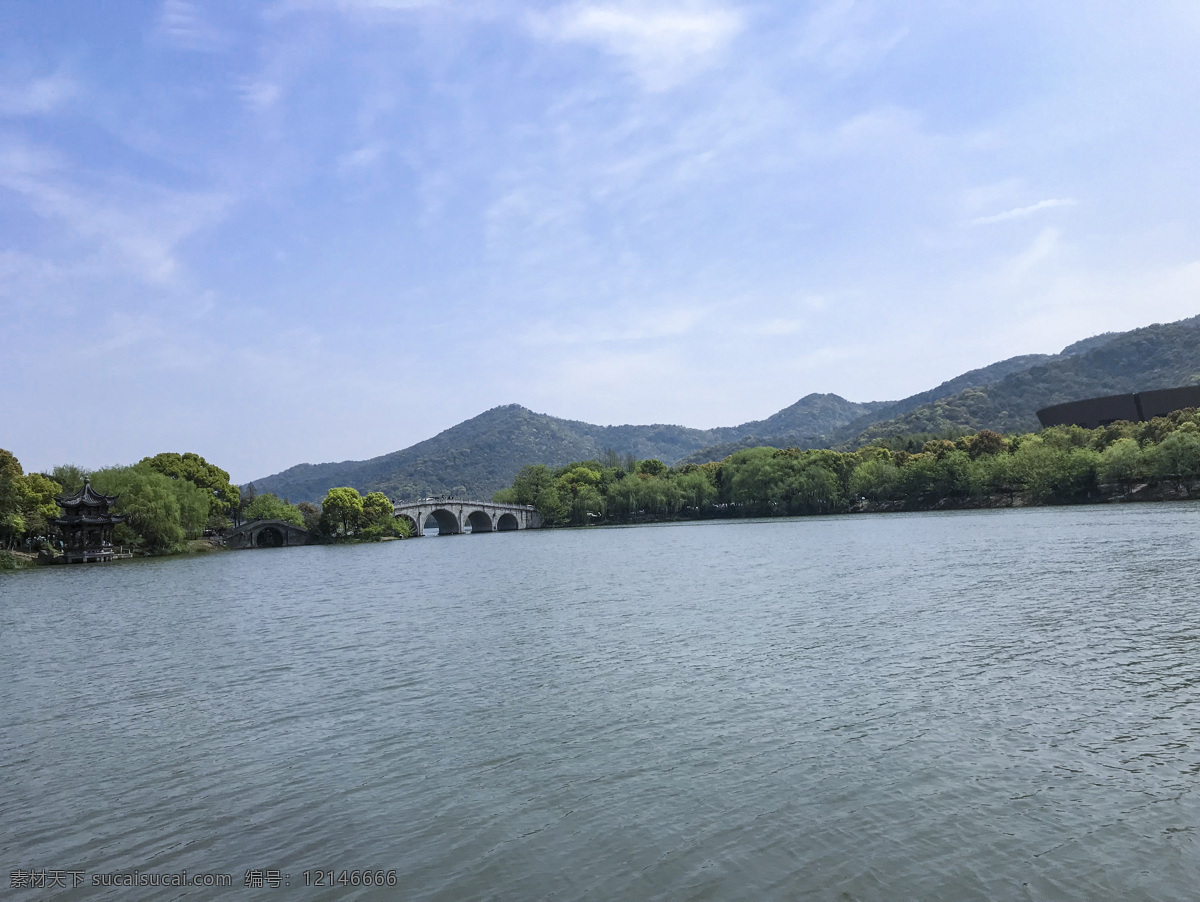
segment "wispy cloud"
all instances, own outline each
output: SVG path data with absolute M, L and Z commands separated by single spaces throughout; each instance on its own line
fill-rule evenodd
M 296 13 L 328 11 L 351 15 L 368 16 L 373 17 L 444 5 L 444 0 L 280 0 L 267 11 L 267 18 L 282 18 Z
M 1011 262 L 1009 268 L 1009 275 L 1016 280 L 1025 277 L 1031 270 L 1049 260 L 1058 252 L 1061 235 L 1060 230 L 1048 228 L 1043 230 L 1026 250 L 1016 256 Z
M 192 234 L 219 221 L 233 201 L 225 195 L 173 190 L 126 179 L 111 181 L 105 188 L 82 187 L 62 160 L 52 154 L 21 144 L 0 149 L 0 186 L 22 196 L 30 209 L 42 218 L 64 224 L 75 237 L 122 262 L 147 283 L 165 283 L 175 276 L 178 266 L 176 251 L 179 244 Z
M 877 14 L 872 5 L 850 0 L 831 0 L 816 7 L 806 22 L 797 48 L 801 56 L 817 62 L 827 70 L 835 74 L 847 74 L 879 61 L 908 36 L 908 27 L 886 27 L 876 22 Z
M 563 7 L 548 16 L 536 16 L 530 19 L 534 33 L 554 40 L 590 43 L 621 59 L 650 90 L 664 90 L 678 85 L 715 63 L 730 42 L 744 27 L 743 16 L 737 11 L 710 4 L 664 5 L 582 2 Z
M 1031 205 L 1015 208 L 993 215 L 978 217 L 972 220 L 972 224 L 977 225 L 989 224 L 1027 217 L 1044 210 L 1076 205 L 1077 201 L 1069 198 L 1061 199 L 1047 199 Z
M 197 4 L 188 0 L 165 0 L 160 11 L 156 34 L 166 43 L 179 49 L 207 53 L 220 52 L 228 48 L 231 42 L 228 36 L 207 20 Z
M 706 312 L 693 308 L 676 308 L 653 311 L 642 311 L 608 314 L 567 325 L 544 322 L 533 326 L 522 336 L 523 343 L 534 346 L 561 347 L 571 345 L 629 344 L 679 338 L 693 331 L 704 320 Z
M 74 80 L 60 73 L 36 79 L 14 86 L 0 86 L 0 115 L 17 116 L 27 116 L 44 115 L 53 112 L 79 93 L 78 86 Z
M 387 146 L 383 143 L 378 141 L 372 141 L 344 154 L 338 158 L 338 171 L 344 174 L 373 167 L 380 162 L 387 150 Z
M 776 337 L 797 335 L 805 331 L 808 325 L 807 320 L 800 318 L 776 317 L 776 318 L 752 322 L 738 328 L 739 333 L 745 335 L 771 338 Z
M 267 79 L 251 79 L 241 81 L 237 84 L 236 89 L 244 104 L 252 109 L 262 111 L 274 106 L 283 95 L 283 89 L 278 82 Z

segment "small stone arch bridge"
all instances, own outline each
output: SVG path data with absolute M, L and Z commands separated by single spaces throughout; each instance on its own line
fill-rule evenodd
M 232 549 L 267 547 L 284 547 L 314 544 L 315 540 L 312 534 L 290 522 L 279 520 L 253 520 L 225 533 L 225 545 Z
M 414 536 L 423 536 L 427 520 L 432 516 L 437 524 L 439 535 L 456 535 L 468 532 L 472 534 L 538 528 L 542 526 L 542 519 L 534 507 L 465 500 L 443 500 L 428 499 L 394 504 L 394 516 L 408 518 L 414 525 Z

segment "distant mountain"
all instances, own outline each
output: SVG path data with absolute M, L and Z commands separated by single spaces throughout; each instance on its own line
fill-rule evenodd
M 256 489 L 296 501 L 320 501 L 331 486 L 348 485 L 363 491 L 381 491 L 396 500 L 443 494 L 469 495 L 488 499 L 495 491 L 508 485 L 521 467 L 535 462 L 557 467 L 572 461 L 599 457 L 607 450 L 641 459 L 656 458 L 673 465 L 696 450 L 753 433 L 763 435 L 763 440 L 815 442 L 879 405 L 853 403 L 837 396 L 812 394 L 767 419 L 737 426 L 702 430 L 672 425 L 636 425 L 602 426 L 539 414 L 515 404 L 494 408 L 408 448 L 368 460 L 318 464 L 301 464 L 277 474 L 252 481 Z
M 842 444 L 857 436 L 874 423 L 883 420 L 891 420 L 928 402 L 950 396 L 962 390 L 995 382 L 1010 374 L 1036 364 L 1056 359 L 1058 355 L 1022 355 L 965 373 L 934 388 L 895 402 L 869 402 L 856 405 L 862 411 L 858 416 L 838 424 L 826 420 L 828 427 L 817 434 L 802 435 L 795 430 L 786 428 L 770 428 L 767 424 L 782 426 L 787 420 L 783 416 L 812 398 L 840 398 L 835 395 L 812 395 L 762 422 L 745 424 L 742 437 L 697 450 L 685 458 L 684 462 L 694 463 L 721 460 L 738 450 L 766 445 L 824 447 Z
M 1042 407 L 1088 397 L 1200 383 L 1200 316 L 1174 323 L 1096 336 L 1072 344 L 1056 355 L 1021 355 L 968 372 L 927 391 L 893 402 L 852 402 L 832 394 L 810 394 L 768 418 L 736 426 L 702 430 L 664 424 L 602 426 L 539 414 L 515 404 L 494 408 L 408 448 L 365 461 L 299 465 L 253 482 L 257 489 L 296 501 L 320 501 L 331 486 L 348 485 L 363 491 L 382 491 L 395 501 L 443 493 L 487 498 L 509 483 L 522 466 L 539 462 L 554 467 L 573 461 L 600 457 L 608 450 L 640 459 L 657 458 L 669 464 L 720 460 L 739 449 L 759 445 L 854 448 L 886 436 L 988 428 L 1003 432 L 1032 431 L 1040 427 L 1034 412 Z
M 1035 412 L 1046 406 L 1092 397 L 1188 385 L 1200 384 L 1200 316 L 1168 324 L 1157 324 L 1123 333 L 1107 333 L 1068 346 L 1062 353 L 1014 371 L 990 383 L 969 386 L 960 391 L 910 407 L 897 415 L 869 423 L 859 420 L 842 428 L 839 435 L 843 447 L 856 447 L 886 436 L 965 429 L 975 431 L 986 428 L 1001 432 L 1028 432 L 1041 428 Z

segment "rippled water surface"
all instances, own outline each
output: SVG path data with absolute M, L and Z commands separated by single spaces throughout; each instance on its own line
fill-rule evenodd
M 7 893 L 12 870 L 50 868 L 87 873 L 222 872 L 234 875 L 234 889 L 11 890 L 12 898 L 93 898 L 732 899 L 1193 899 L 1200 893 L 1200 605 L 1196 585 L 1200 505 L 1180 504 L 766 521 L 434 538 L 372 546 L 281 549 L 0 575 L 0 872 Z M 393 890 L 305 888 L 304 870 L 396 870 Z M 288 890 L 244 890 L 247 869 L 280 869 Z

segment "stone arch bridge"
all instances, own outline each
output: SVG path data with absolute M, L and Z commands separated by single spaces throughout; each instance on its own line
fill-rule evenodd
M 316 540 L 309 532 L 289 522 L 278 520 L 255 520 L 243 524 L 225 533 L 225 545 L 232 549 L 263 547 L 284 547 L 313 544 Z
M 472 534 L 538 528 L 542 526 L 542 519 L 533 506 L 499 504 L 479 501 L 432 499 L 427 498 L 416 501 L 394 504 L 394 516 L 408 518 L 414 525 L 414 536 L 423 536 L 426 522 L 432 516 L 437 524 L 439 535 L 456 535 L 468 532 Z

